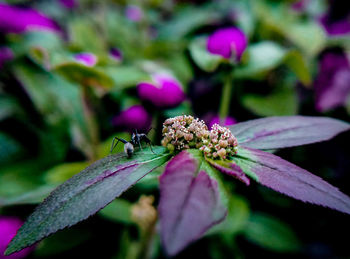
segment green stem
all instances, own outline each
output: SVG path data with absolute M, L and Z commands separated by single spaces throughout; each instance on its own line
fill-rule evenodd
M 221 121 L 227 117 L 229 113 L 230 103 L 232 92 L 233 85 L 232 82 L 233 81 L 232 78 L 231 74 L 228 74 L 225 79 L 222 91 L 221 102 L 220 104 L 219 115 Z

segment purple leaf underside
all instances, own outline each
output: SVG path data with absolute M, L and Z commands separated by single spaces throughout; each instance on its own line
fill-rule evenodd
M 221 202 L 218 190 L 218 185 L 216 181 L 208 176 L 204 170 L 200 170 L 197 175 L 199 165 L 198 160 L 186 151 L 183 151 L 173 158 L 167 165 L 164 173 L 160 178 L 160 188 L 161 196 L 158 209 L 160 218 L 161 238 L 167 254 L 170 255 L 175 255 L 183 249 L 190 243 L 201 237 L 210 227 L 224 219 L 226 215 L 226 209 Z
M 330 118 L 324 117 L 294 116 L 282 116 L 280 117 L 270 117 L 243 122 L 229 127 L 230 129 L 237 139 L 239 144 L 246 147 L 266 150 L 290 147 L 313 143 L 328 140 L 340 133 L 350 129 L 350 124 L 342 121 Z
M 168 160 L 170 154 L 161 154 L 165 149 L 156 147 L 157 155 L 150 152 L 147 155 L 145 150 L 143 155 L 134 155 L 132 159 L 127 159 L 125 154 L 111 155 L 96 162 L 61 185 L 48 196 L 36 209 L 29 217 L 11 242 L 6 252 L 12 253 L 32 244 L 53 233 L 66 227 L 71 226 L 81 221 L 94 214 L 101 209 L 151 171 L 164 163 Z
M 234 159 L 241 168 L 249 175 L 261 184 L 279 192 L 299 200 L 331 208 L 345 213 L 350 214 L 350 197 L 349 197 L 341 192 L 335 187 L 326 182 L 319 177 L 275 155 L 262 151 L 245 147 L 241 147 L 238 152 L 238 156 Z

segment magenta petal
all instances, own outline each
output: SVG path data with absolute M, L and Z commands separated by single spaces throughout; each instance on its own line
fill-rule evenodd
M 147 101 L 151 103 L 156 107 L 161 108 L 170 108 L 178 106 L 182 102 L 184 101 L 185 97 L 181 84 L 177 80 L 170 76 L 161 74 L 157 74 L 152 77 L 152 82 L 142 82 L 137 85 L 137 90 L 139 95 L 142 100 Z
M 34 248 L 34 246 L 29 247 L 8 256 L 4 256 L 4 253 L 8 244 L 9 244 L 12 239 L 16 234 L 17 230 L 21 227 L 23 223 L 19 218 L 15 217 L 4 216 L 0 216 L 0 259 L 18 259 L 25 258 Z
M 214 117 L 209 121 L 208 126 L 209 124 L 208 128 L 211 129 L 211 127 L 215 124 L 219 124 L 221 126 L 230 126 L 235 124 L 238 122 L 232 117 L 228 116 L 222 120 L 221 121 L 219 116 L 216 116 Z
M 316 204 L 331 208 L 342 212 L 350 214 L 350 197 L 349 197 L 341 192 L 335 187 L 329 184 L 317 176 L 275 155 L 262 151 L 245 147 L 241 147 L 238 152 L 239 158 L 234 159 L 237 163 L 245 172 L 249 172 L 254 179 L 261 184 L 281 193 L 302 201 Z
M 319 68 L 319 72 L 317 77 L 314 83 L 314 87 L 316 96 L 316 108 L 320 111 L 325 111 L 336 107 L 341 106 L 345 103 L 347 98 L 350 94 L 350 65 L 348 60 L 345 54 L 341 52 L 330 51 L 323 54 L 320 61 Z
M 91 67 L 95 66 L 95 65 L 97 62 L 97 58 L 95 54 L 84 52 L 86 53 L 79 53 L 75 55 L 74 54 L 74 59 L 78 62 L 84 65 Z
M 113 123 L 116 127 L 120 127 L 128 131 L 133 132 L 135 129 L 141 131 L 146 131 L 150 129 L 151 124 L 152 120 L 152 116 L 146 111 L 142 105 L 135 105 L 123 111 L 113 119 Z
M 7 33 L 20 33 L 31 30 L 45 30 L 60 31 L 59 27 L 54 21 L 42 14 L 36 10 L 28 8 L 21 8 L 2 3 L 0 3 L 0 31 Z
M 207 43 L 207 48 L 210 53 L 220 55 L 228 59 L 235 55 L 236 60 L 240 60 L 243 53 L 247 46 L 247 40 L 245 34 L 239 29 L 235 27 L 228 27 L 230 28 L 219 29 L 209 36 Z
M 237 138 L 239 144 L 248 147 L 265 150 L 283 148 L 308 144 L 328 140 L 340 133 L 350 129 L 350 124 L 342 121 L 330 118 L 324 117 L 294 116 L 282 116 L 278 117 L 271 117 L 253 120 L 236 124 L 229 127 L 234 136 Z
M 123 57 L 122 52 L 117 48 L 111 48 L 109 52 L 110 56 L 111 57 L 116 60 L 119 61 L 121 61 Z
M 210 227 L 224 219 L 226 211 L 220 200 L 217 181 L 209 177 L 205 171 L 200 171 L 197 175 L 198 167 L 198 161 L 190 154 L 186 151 L 183 151 L 177 155 L 168 163 L 164 172 L 160 179 L 160 189 L 161 195 L 158 209 L 160 218 L 161 238 L 163 244 L 168 255 L 173 256 L 185 248 L 190 243 L 201 237 L 206 231 Z

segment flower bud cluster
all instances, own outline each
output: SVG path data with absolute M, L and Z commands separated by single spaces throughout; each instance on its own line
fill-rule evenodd
M 203 151 L 204 155 L 209 157 L 216 158 L 226 159 L 227 157 L 232 156 L 237 153 L 237 148 L 238 144 L 237 140 L 233 135 L 229 129 L 221 126 L 217 124 L 214 124 L 211 129 L 209 135 L 209 139 L 203 139 L 203 144 L 200 148 L 201 151 Z
M 213 128 L 209 131 L 203 120 L 195 119 L 192 116 L 185 115 L 167 119 L 163 125 L 163 138 L 161 143 L 171 151 L 179 151 L 184 149 L 195 148 L 199 149 L 208 157 L 225 159 L 230 156 L 236 154 L 238 144 L 236 139 L 228 128 L 215 124 L 211 127 Z
M 207 127 L 204 122 L 189 115 L 184 115 L 171 118 L 167 119 L 163 124 L 163 128 L 162 132 L 163 134 L 162 145 L 166 147 L 171 151 L 176 150 L 180 150 L 192 148 L 201 148 L 203 138 L 209 138 L 209 132 Z

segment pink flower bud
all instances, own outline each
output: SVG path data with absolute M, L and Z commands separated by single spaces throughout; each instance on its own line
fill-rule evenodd
M 208 125 L 209 123 L 209 129 L 211 129 L 214 124 L 218 124 L 222 126 L 230 126 L 235 124 L 238 122 L 232 117 L 228 116 L 222 120 L 221 121 L 219 116 L 215 116 L 209 121 Z
M 139 95 L 141 99 L 147 101 L 151 103 L 156 107 L 161 108 L 170 108 L 178 106 L 185 99 L 185 95 L 182 88 L 181 84 L 177 80 L 172 77 L 168 75 L 162 74 L 157 74 L 152 77 L 152 82 L 142 82 L 138 84 L 137 89 Z
M 131 132 L 135 130 L 135 129 L 141 131 L 146 131 L 150 129 L 152 118 L 150 114 L 144 109 L 142 105 L 135 105 L 121 112 L 120 114 L 113 118 L 113 124 L 117 127 L 121 128 L 124 130 Z
M 97 58 L 94 54 L 86 52 L 81 52 L 83 53 L 79 53 L 74 56 L 74 59 L 78 62 L 86 66 L 91 67 L 95 66 L 97 62 Z
M 11 33 L 21 33 L 32 30 L 43 30 L 60 31 L 59 26 L 52 20 L 36 10 L 28 8 L 22 8 L 3 3 L 0 3 L 0 32 Z
M 207 49 L 210 53 L 220 55 L 225 58 L 229 60 L 233 56 L 238 62 L 247 46 L 247 40 L 245 34 L 239 29 L 235 27 L 229 27 L 227 28 L 219 29 L 209 36 L 207 43 Z
M 126 7 L 125 13 L 126 17 L 131 21 L 137 22 L 141 20 L 143 17 L 143 12 L 141 8 L 135 5 L 130 5 Z

